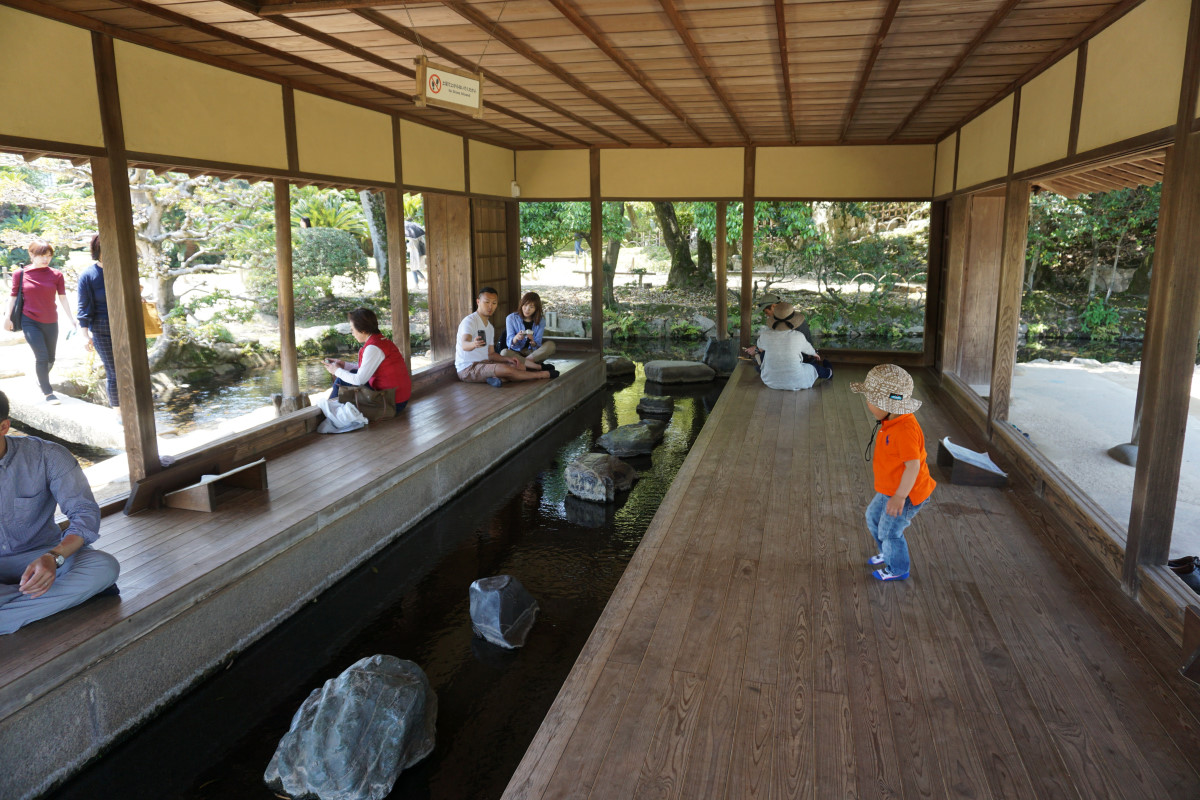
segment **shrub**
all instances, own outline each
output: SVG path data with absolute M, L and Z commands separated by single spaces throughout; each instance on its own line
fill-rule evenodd
M 354 234 L 347 231 L 331 228 L 304 228 L 297 231 L 297 237 L 293 243 L 293 272 L 297 285 L 304 279 L 311 279 L 314 286 L 321 288 L 327 298 L 332 298 L 332 279 L 337 276 L 346 276 L 357 287 L 363 287 L 368 273 L 367 259 Z

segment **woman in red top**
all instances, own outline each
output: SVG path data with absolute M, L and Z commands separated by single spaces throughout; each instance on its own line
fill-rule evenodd
M 411 377 L 403 357 L 395 343 L 380 334 L 377 316 L 372 310 L 360 307 L 348 313 L 352 336 L 362 345 L 357 364 L 338 359 L 326 359 L 325 368 L 336 378 L 329 398 L 336 399 L 339 387 L 367 385 L 374 390 L 395 389 L 396 412 L 402 410 L 411 396 Z
M 58 317 L 55 301 L 56 295 L 66 317 L 74 328 L 78 327 L 73 314 L 67 304 L 63 272 L 49 267 L 54 250 L 46 241 L 36 240 L 27 247 L 32 263 L 14 273 L 9 304 L 4 325 L 6 330 L 15 330 L 12 317 L 19 288 L 23 295 L 22 331 L 35 356 L 35 370 L 38 384 L 48 403 L 59 404 L 48 379 L 55 360 L 58 332 Z

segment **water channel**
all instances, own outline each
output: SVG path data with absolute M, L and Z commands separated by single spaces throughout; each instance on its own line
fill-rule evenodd
M 636 404 L 646 390 L 640 368 L 636 380 L 607 386 L 433 516 L 401 536 L 373 559 L 239 656 L 52 796 L 72 800 L 119 797 L 125 800 L 272 798 L 261 777 L 295 710 L 311 690 L 363 657 L 383 652 L 414 661 L 425 670 L 438 696 L 437 747 L 429 757 L 401 775 L 392 798 L 499 798 L 556 695 L 719 394 L 724 382 L 671 391 L 676 407 L 664 440 L 650 456 L 629 460 L 643 477 L 616 505 L 604 506 L 577 500 L 566 493 L 562 469 L 578 455 L 595 450 L 595 438 L 614 427 L 638 421 Z M 468 585 L 476 578 L 500 574 L 516 575 L 538 600 L 541 610 L 526 647 L 508 652 L 472 637 L 468 611 Z

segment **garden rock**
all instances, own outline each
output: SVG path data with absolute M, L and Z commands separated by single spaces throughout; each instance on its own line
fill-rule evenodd
M 636 470 L 616 457 L 598 453 L 589 453 L 569 464 L 565 471 L 566 486 L 570 493 L 585 500 L 604 503 L 614 501 L 617 492 L 627 491 L 638 477 Z
M 715 370 L 706 364 L 689 361 L 659 360 L 646 363 L 644 368 L 647 381 L 669 384 L 707 382 L 713 380 L 716 374 Z
M 469 593 L 472 628 L 475 634 L 496 645 L 510 649 L 523 646 L 538 613 L 538 604 L 517 579 L 507 575 L 501 575 L 476 580 L 470 585 Z
M 703 363 L 710 367 L 719 375 L 728 376 L 736 368 L 738 361 L 738 351 L 737 342 L 733 339 L 720 340 L 716 339 L 709 339 L 703 355 Z
M 344 323 L 339 323 L 333 326 L 337 333 L 345 335 L 348 335 L 352 333 L 350 322 L 342 322 Z
M 621 426 L 599 437 L 597 443 L 611 454 L 620 457 L 650 454 L 657 443 L 662 440 L 667 426 L 666 422 L 654 419 L 644 419 L 637 423 Z
M 700 314 L 696 314 L 692 319 L 692 323 L 700 330 L 701 334 L 707 337 L 712 338 L 716 336 L 716 322 Z
M 291 727 L 281 740 L 263 778 L 272 790 L 297 798 L 319 798 L 323 800 L 381 800 L 390 793 L 400 772 L 428 755 L 434 749 L 437 700 L 423 671 L 413 662 L 386 655 L 376 655 L 360 660 L 310 694 L 293 718 Z
M 674 408 L 674 400 L 672 397 L 653 395 L 645 395 L 640 399 L 637 410 L 640 415 L 649 416 L 672 416 Z
M 607 377 L 615 377 L 635 374 L 636 370 L 634 363 L 629 359 L 622 356 L 609 355 L 604 357 Z

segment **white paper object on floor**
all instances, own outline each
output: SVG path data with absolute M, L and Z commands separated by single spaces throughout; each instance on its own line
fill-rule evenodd
M 945 437 L 942 442 L 948 452 L 957 460 L 1000 475 L 1007 477 L 1006 473 L 997 466 L 986 452 L 977 452 L 952 443 L 949 437 Z
M 324 434 L 332 434 L 349 432 L 367 426 L 367 420 L 354 404 L 344 404 L 323 396 L 317 403 L 325 415 L 325 419 L 318 425 L 317 432 Z

